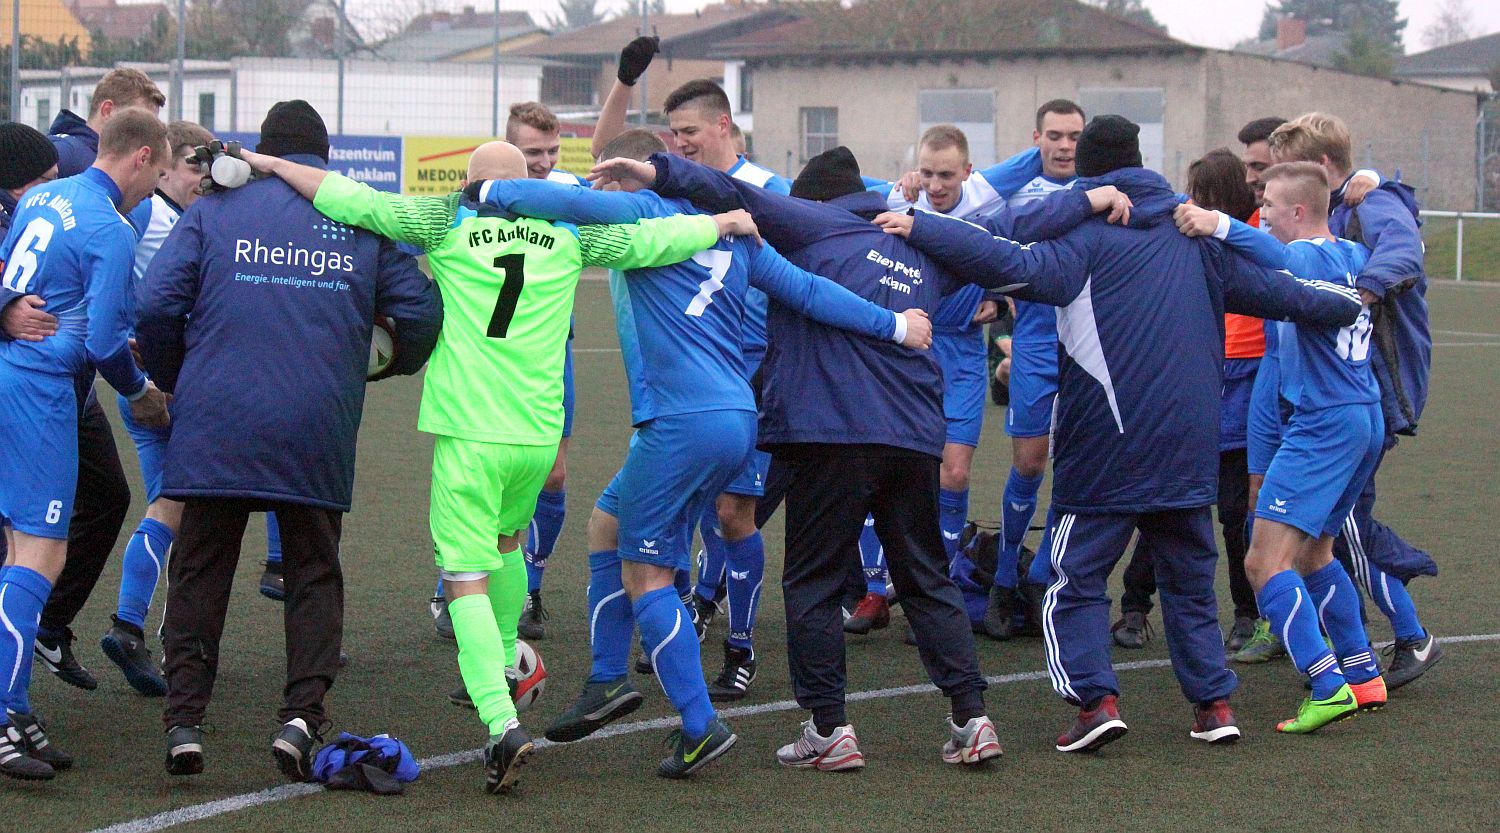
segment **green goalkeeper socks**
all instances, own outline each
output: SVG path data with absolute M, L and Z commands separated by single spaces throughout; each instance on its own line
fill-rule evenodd
M 518 547 L 514 552 L 502 554 L 503 567 L 489 573 L 488 594 L 493 613 L 505 651 L 503 665 L 508 666 L 514 665 L 517 660 L 516 646 L 518 623 L 527 598 L 528 582 L 523 552 Z
M 487 724 L 491 734 L 502 734 L 507 723 L 517 716 L 510 696 L 504 673 L 506 655 L 490 598 L 475 594 L 450 600 L 448 607 L 458 645 L 458 661 L 464 684 L 483 722 Z M 525 584 L 524 566 L 521 570 L 523 597 Z M 513 640 L 516 625 L 513 618 L 510 629 Z

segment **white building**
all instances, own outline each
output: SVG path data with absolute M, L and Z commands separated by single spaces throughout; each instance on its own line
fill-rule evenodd
M 539 99 L 543 63 L 534 59 L 501 57 L 498 103 L 494 94 L 492 65 L 467 63 L 411 63 L 353 60 L 346 62 L 341 108 L 336 60 L 237 58 L 226 62 L 186 61 L 183 74 L 183 117 L 216 131 L 256 131 L 270 106 L 281 100 L 305 99 L 321 113 L 331 133 L 370 135 L 489 135 L 496 106 L 502 114 L 512 103 Z M 90 95 L 107 68 L 72 67 L 59 70 L 24 70 L 20 73 L 21 105 L 17 118 L 45 132 L 59 111 L 65 108 L 86 117 Z M 170 96 L 170 66 L 166 64 L 129 64 L 146 72 Z M 172 111 L 171 101 L 162 116 Z

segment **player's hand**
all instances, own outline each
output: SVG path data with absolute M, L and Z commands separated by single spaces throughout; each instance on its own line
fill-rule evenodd
M 660 51 L 660 38 L 656 36 L 641 36 L 632 40 L 621 52 L 617 73 L 618 81 L 627 86 L 634 86 L 639 78 L 649 66 L 653 58 Z
M 242 149 L 237 156 L 249 164 L 252 170 L 259 174 L 268 175 L 275 173 L 275 166 L 281 161 L 279 158 Z
M 1178 230 L 1187 237 L 1211 236 L 1218 227 L 1219 219 L 1218 213 L 1195 205 L 1185 203 L 1178 206 L 1174 211 L 1173 217 Z
M 171 397 L 156 387 L 155 382 L 147 380 L 145 394 L 130 403 L 131 417 L 140 425 L 151 428 L 162 429 L 169 427 L 170 419 L 168 408 Z
M 134 362 L 137 367 L 143 370 L 145 369 L 143 358 L 139 348 L 138 342 L 136 338 L 128 338 L 128 345 Z
M 721 237 L 741 236 L 753 238 L 759 246 L 761 239 L 759 231 L 751 214 L 743 209 L 737 209 L 716 215 L 713 218 L 718 226 Z
M 876 217 L 873 222 L 888 234 L 906 238 L 910 235 L 914 222 L 914 217 L 910 215 L 892 212 L 884 212 Z
M 38 342 L 57 333 L 57 321 L 56 317 L 41 310 L 46 302 L 40 296 L 28 294 L 14 300 L 6 305 L 0 313 L 0 328 L 8 337 L 19 341 Z
M 1107 222 L 1122 225 L 1128 222 L 1130 213 L 1133 203 L 1128 196 L 1113 186 L 1101 186 L 1086 191 L 1093 213 L 1108 211 Z
M 625 190 L 648 188 L 655 183 L 657 173 L 655 167 L 649 163 L 627 158 L 619 157 L 600 162 L 591 169 L 587 179 L 592 182 L 617 183 Z
M 1379 185 L 1366 176 L 1361 175 L 1352 177 L 1344 188 L 1342 199 L 1343 203 L 1353 208 L 1362 203 L 1368 193 L 1376 189 Z
M 1368 306 L 1374 306 L 1379 304 L 1383 300 L 1369 290 L 1364 288 L 1359 288 L 1358 290 L 1362 303 Z
M 921 192 L 921 183 L 919 171 L 910 171 L 903 175 L 898 183 L 904 197 L 907 202 L 915 202 L 918 198 Z
M 907 329 L 906 336 L 901 343 L 905 347 L 922 350 L 930 349 L 932 338 L 932 331 L 930 318 L 925 311 L 919 308 L 911 308 L 900 313 L 906 320 Z
M 999 305 L 995 300 L 986 299 L 981 301 L 971 321 L 972 324 L 981 325 L 990 323 L 998 319 L 999 315 Z

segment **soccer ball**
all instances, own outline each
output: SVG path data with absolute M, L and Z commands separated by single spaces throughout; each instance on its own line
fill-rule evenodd
M 394 323 L 386 316 L 376 315 L 374 320 L 367 371 L 367 379 L 375 379 L 385 372 L 395 358 Z
M 526 642 L 518 639 L 516 643 L 517 662 L 515 666 L 508 667 L 505 672 L 511 690 L 511 694 L 517 713 L 524 712 L 531 708 L 541 696 L 545 688 L 547 673 L 540 654 Z

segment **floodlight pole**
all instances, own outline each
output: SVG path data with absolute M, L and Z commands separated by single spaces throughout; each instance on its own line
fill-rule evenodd
M 177 35 L 175 67 L 171 77 L 171 104 L 169 111 L 173 120 L 180 120 L 184 118 L 185 109 L 183 103 L 184 90 L 185 52 L 186 0 L 178 0 L 177 7 Z
M 638 117 L 639 123 L 643 126 L 647 124 L 649 104 L 647 73 L 643 72 L 639 79 L 640 97 L 640 107 Z M 643 37 L 649 34 L 649 0 L 640 0 L 640 14 L 639 35 Z
M 500 82 L 500 0 L 495 0 L 493 12 L 492 45 L 492 118 L 491 137 L 499 137 Z

